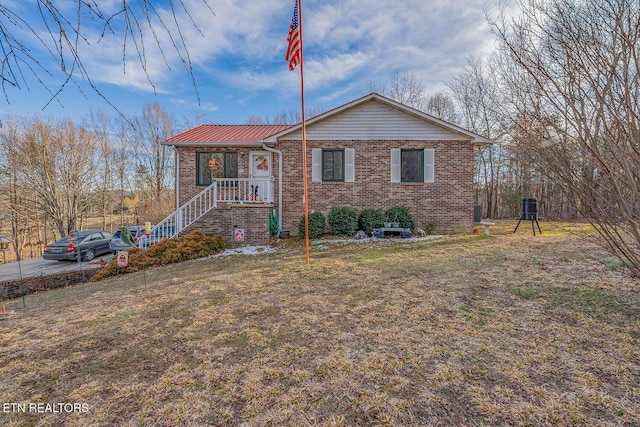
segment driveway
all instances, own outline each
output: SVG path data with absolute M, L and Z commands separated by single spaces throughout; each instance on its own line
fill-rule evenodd
M 83 269 L 97 268 L 101 259 L 108 263 L 113 255 L 107 254 L 100 257 L 96 257 L 93 261 L 80 263 L 76 262 L 58 261 L 45 260 L 40 257 L 21 261 L 20 263 L 15 262 L 4 264 L 0 264 L 0 282 L 7 281 L 20 278 L 20 271 L 23 278 L 35 276 L 52 274 Z

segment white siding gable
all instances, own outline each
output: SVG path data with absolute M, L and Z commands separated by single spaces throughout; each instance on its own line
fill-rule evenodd
M 420 118 L 373 100 L 361 104 L 308 126 L 306 130 L 307 140 L 471 140 L 468 136 L 456 133 L 435 123 L 431 123 L 424 119 Z M 301 131 L 286 135 L 286 139 L 295 140 L 301 140 Z

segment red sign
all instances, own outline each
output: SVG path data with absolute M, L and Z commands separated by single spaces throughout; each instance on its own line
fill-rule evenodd
M 120 268 L 126 268 L 128 265 L 128 252 L 124 251 L 120 251 L 117 255 L 117 267 Z

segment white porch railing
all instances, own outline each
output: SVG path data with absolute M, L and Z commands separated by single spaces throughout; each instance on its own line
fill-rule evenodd
M 274 179 L 258 179 L 232 178 L 230 179 L 218 179 L 180 207 L 167 217 L 152 228 L 149 234 L 139 239 L 138 246 L 144 249 L 161 240 L 174 237 L 187 227 L 195 222 L 211 210 L 217 207 L 217 202 L 230 203 L 273 203 L 274 197 Z
M 228 203 L 273 203 L 274 199 L 274 183 L 273 179 L 244 179 L 217 179 L 217 201 Z

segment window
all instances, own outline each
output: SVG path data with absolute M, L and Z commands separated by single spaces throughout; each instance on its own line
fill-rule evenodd
M 212 183 L 214 179 L 231 178 L 238 178 L 238 152 L 196 152 L 197 186 L 208 186 Z
M 401 150 L 401 182 L 424 182 L 424 150 Z
M 391 149 L 391 183 L 433 183 L 435 170 L 435 154 L 434 149 Z
M 355 182 L 355 149 L 345 149 L 333 148 L 329 149 L 314 148 L 312 151 L 312 182 Z
M 344 182 L 344 150 L 340 149 L 322 149 L 322 181 L 327 182 Z

